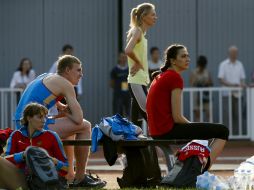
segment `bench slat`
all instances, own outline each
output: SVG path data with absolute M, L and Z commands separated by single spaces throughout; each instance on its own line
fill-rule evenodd
M 120 141 L 116 141 L 116 144 L 120 146 L 141 146 L 156 145 L 154 146 L 163 145 L 178 144 L 182 144 L 187 142 L 191 140 L 186 139 L 168 140 L 154 140 L 150 139 L 148 140 L 130 140 Z M 64 146 L 90 146 L 91 144 L 91 140 L 64 140 L 62 141 Z M 99 145 L 102 145 L 102 143 L 99 143 Z

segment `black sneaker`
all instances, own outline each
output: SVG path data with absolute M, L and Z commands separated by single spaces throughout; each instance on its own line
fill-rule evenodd
M 107 182 L 101 179 L 100 178 L 97 174 L 96 175 L 95 173 L 96 177 L 93 176 L 89 170 L 89 174 L 85 174 L 89 176 L 87 177 L 89 177 L 95 181 L 98 182 L 104 183 L 106 187 Z
M 100 179 L 101 180 L 96 180 L 92 179 L 89 175 L 84 175 L 84 179 L 78 183 L 74 183 L 76 182 L 74 180 L 73 184 L 70 185 L 70 187 L 81 187 L 96 188 L 103 188 L 106 184 L 106 182 Z
M 59 182 L 60 184 L 59 185 L 61 190 L 66 189 L 70 188 L 69 187 L 67 181 L 64 177 L 60 176 L 59 177 Z

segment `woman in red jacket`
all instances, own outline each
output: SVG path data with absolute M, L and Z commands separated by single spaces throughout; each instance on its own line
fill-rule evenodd
M 7 148 L 5 154 L 5 158 L 0 158 L 0 188 L 13 189 L 22 188 L 26 189 L 27 187 L 26 181 L 25 179 L 27 174 L 25 161 L 24 154 L 25 149 L 29 146 L 37 146 L 45 149 L 51 157 L 61 177 L 67 175 L 68 163 L 64 152 L 62 143 L 59 137 L 55 132 L 43 129 L 46 120 L 46 116 L 48 112 L 47 108 L 39 104 L 35 103 L 29 103 L 26 107 L 23 113 L 23 117 L 21 121 L 23 126 L 18 130 L 16 130 L 12 133 L 7 142 Z
M 214 139 L 214 140 L 211 146 L 211 151 L 210 156 L 212 164 L 221 151 L 222 151 L 225 144 L 228 139 L 229 132 L 227 127 L 221 124 L 213 123 L 195 123 L 190 121 L 182 115 L 182 98 L 181 100 L 183 85 L 183 80 L 181 76 L 182 72 L 188 69 L 190 61 L 189 55 L 186 46 L 175 44 L 168 47 L 165 53 L 165 63 L 161 70 L 153 75 L 154 78 L 150 87 L 147 99 L 146 109 L 147 109 L 149 131 L 151 136 L 156 139 Z

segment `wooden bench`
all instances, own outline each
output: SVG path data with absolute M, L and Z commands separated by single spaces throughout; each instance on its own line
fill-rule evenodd
M 163 151 L 166 161 L 168 171 L 170 171 L 172 168 L 175 161 L 174 153 L 170 145 L 183 144 L 191 140 L 186 139 L 168 140 L 160 140 L 149 139 L 145 140 L 131 140 L 119 141 L 115 141 L 117 145 L 117 146 L 126 147 L 142 147 L 151 145 L 156 146 L 157 146 Z M 64 140 L 62 141 L 64 146 L 91 146 L 92 142 L 91 140 Z M 103 144 L 102 143 L 98 143 L 99 146 Z
M 147 140 L 132 140 L 118 141 L 114 141 L 120 146 L 146 146 L 151 145 L 158 146 L 163 145 L 165 146 L 175 144 L 183 144 L 180 142 L 184 142 L 189 141 L 185 139 L 175 140 L 157 140 L 149 139 Z M 64 146 L 91 146 L 92 142 L 91 140 L 64 140 L 62 141 Z M 102 145 L 100 142 L 99 145 Z

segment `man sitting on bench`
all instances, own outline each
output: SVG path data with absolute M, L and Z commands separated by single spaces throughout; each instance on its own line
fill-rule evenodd
M 62 139 L 75 139 L 79 140 L 84 139 L 90 139 L 91 133 L 91 124 L 87 120 L 83 119 L 83 113 L 81 107 L 76 98 L 74 86 L 78 84 L 79 80 L 83 76 L 82 67 L 80 60 L 74 56 L 70 55 L 65 55 L 59 58 L 57 68 L 57 73 L 53 74 L 52 73 L 48 74 L 46 73 L 39 76 L 33 81 L 31 82 L 23 93 L 17 107 L 15 115 L 16 129 L 20 129 L 20 121 L 24 109 L 26 105 L 32 102 L 35 102 L 45 106 L 49 109 L 56 105 L 59 111 L 59 115 L 52 119 L 48 119 L 44 127 L 45 129 L 49 129 L 56 132 Z M 101 187 L 102 181 L 92 179 L 92 178 L 85 174 L 85 170 L 89 153 L 89 146 L 76 146 L 74 148 L 70 146 L 65 148 L 69 166 L 67 177 L 68 180 L 72 182 L 75 177 L 74 186 L 83 187 Z M 76 173 L 74 173 L 74 168 L 73 164 L 74 156 L 75 152 L 76 164 Z M 60 102 L 62 98 L 66 99 L 67 104 L 65 105 Z

